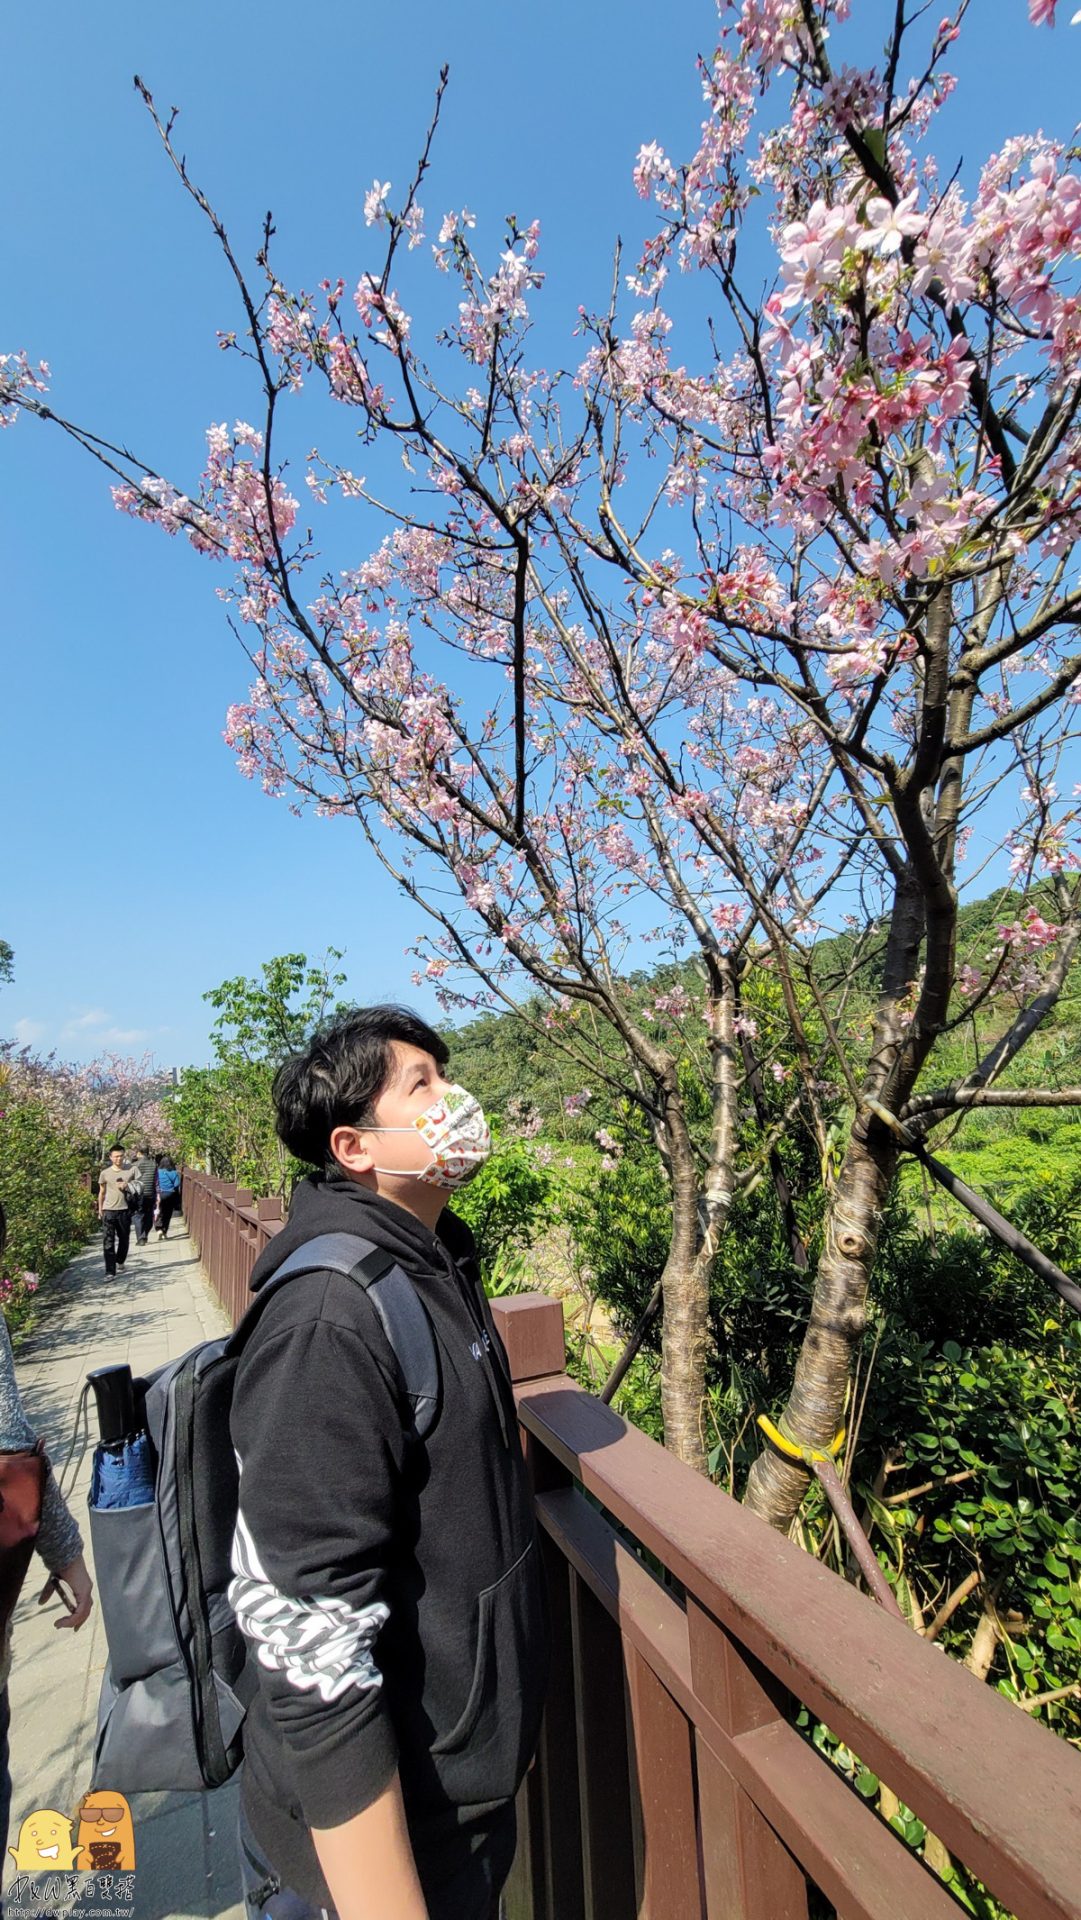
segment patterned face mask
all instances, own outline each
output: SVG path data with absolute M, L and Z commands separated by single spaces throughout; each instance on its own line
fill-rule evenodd
M 411 1177 L 440 1188 L 454 1189 L 466 1185 L 491 1156 L 491 1136 L 489 1126 L 480 1103 L 457 1083 L 421 1113 L 408 1127 L 368 1127 L 363 1131 L 409 1133 L 418 1132 L 433 1155 L 427 1166 L 419 1170 L 375 1166 L 374 1172 L 397 1177 Z

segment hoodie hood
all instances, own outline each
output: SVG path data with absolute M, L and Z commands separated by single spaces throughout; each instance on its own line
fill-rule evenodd
M 426 1273 L 446 1279 L 449 1263 L 469 1270 L 475 1264 L 476 1250 L 471 1230 L 445 1207 L 435 1234 L 403 1208 L 341 1175 L 304 1177 L 294 1189 L 286 1223 L 257 1258 L 249 1285 L 255 1294 L 294 1250 L 319 1235 L 336 1231 L 359 1234 L 394 1255 L 412 1278 L 422 1280 Z

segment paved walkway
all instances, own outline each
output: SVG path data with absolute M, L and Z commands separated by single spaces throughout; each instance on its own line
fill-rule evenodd
M 18 1378 L 29 1418 L 46 1443 L 58 1472 L 68 1454 L 78 1395 L 89 1368 L 126 1360 L 137 1375 L 228 1329 L 227 1321 L 193 1253 L 180 1221 L 167 1241 L 132 1248 L 125 1273 L 102 1282 L 102 1258 L 96 1245 L 47 1288 L 38 1325 L 16 1356 Z M 40 1806 L 73 1811 L 89 1784 L 98 1694 L 107 1648 L 98 1610 L 78 1633 L 55 1631 L 56 1607 L 36 1608 L 45 1573 L 36 1557 L 16 1615 L 12 1680 L 12 1841 L 24 1816 Z M 212 1794 L 140 1795 L 131 1800 L 136 1839 L 135 1920 L 243 1920 L 235 1858 L 236 1787 L 232 1784 Z M 85 1532 L 90 1459 L 88 1448 L 69 1498 Z

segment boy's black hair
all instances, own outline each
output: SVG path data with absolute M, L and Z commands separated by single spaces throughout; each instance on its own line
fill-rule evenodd
M 291 1154 L 308 1165 L 321 1167 L 332 1161 L 329 1136 L 340 1125 L 358 1125 L 371 1117 L 372 1110 L 392 1071 L 392 1042 L 404 1042 L 432 1055 L 440 1069 L 446 1065 L 450 1052 L 441 1037 L 410 1009 L 394 1005 L 350 1009 L 317 1032 L 303 1052 L 286 1060 L 276 1073 L 272 1088 L 278 1135 Z
M 121 1141 L 117 1140 L 112 1143 L 108 1150 L 110 1155 L 114 1152 L 124 1153 L 126 1149 Z

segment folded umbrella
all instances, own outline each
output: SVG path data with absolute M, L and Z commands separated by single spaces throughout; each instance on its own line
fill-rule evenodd
M 113 1509 L 141 1505 L 153 1500 L 155 1490 L 152 1449 L 148 1434 L 142 1432 L 120 1442 L 99 1443 L 95 1449 L 92 1466 L 90 1506 L 95 1509 Z
M 153 1500 L 155 1488 L 153 1452 L 148 1434 L 137 1426 L 136 1394 L 130 1366 L 120 1365 L 96 1369 L 88 1375 L 88 1385 L 94 1390 L 101 1438 L 94 1451 L 89 1502 L 92 1509 L 105 1510 L 143 1505 Z

